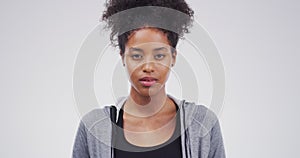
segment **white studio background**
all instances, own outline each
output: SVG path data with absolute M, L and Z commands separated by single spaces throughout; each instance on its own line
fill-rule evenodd
M 194 10 L 197 19 L 208 31 L 216 44 L 224 63 L 226 76 L 226 96 L 223 110 L 219 117 L 222 127 L 227 157 L 234 158 L 265 158 L 300 157 L 298 150 L 300 143 L 299 105 L 300 83 L 299 55 L 300 33 L 300 2 L 293 0 L 262 0 L 241 1 L 235 0 L 224 1 L 208 0 L 188 0 Z M 27 157 L 34 158 L 60 158 L 71 157 L 72 147 L 79 119 L 73 98 L 72 85 L 72 78 L 73 66 L 79 47 L 89 31 L 97 24 L 103 9 L 103 1 L 99 0 L 77 1 L 59 1 L 31 0 L 25 1 L 17 0 L 13 1 L 3 0 L 0 3 L 0 43 L 0 70 L 1 74 L 0 91 L 1 97 L 0 101 L 1 109 L 0 122 L 2 126 L 0 136 L 0 157 L 7 158 Z

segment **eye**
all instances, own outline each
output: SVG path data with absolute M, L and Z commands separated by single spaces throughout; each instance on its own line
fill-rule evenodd
M 138 54 L 133 54 L 135 55 L 131 55 L 131 58 L 135 60 L 138 60 L 142 58 L 142 55 Z
M 155 54 L 155 59 L 158 59 L 159 60 L 164 58 L 166 56 L 163 54 L 157 54 L 156 56 Z

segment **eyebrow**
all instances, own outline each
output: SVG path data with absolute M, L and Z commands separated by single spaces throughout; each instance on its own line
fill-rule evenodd
M 137 51 L 138 52 L 144 52 L 142 49 L 133 47 L 130 47 L 129 50 L 129 52 Z
M 131 47 L 130 49 L 129 47 L 129 52 L 137 51 L 138 52 L 145 52 L 143 50 L 139 48 Z M 161 47 L 153 49 L 153 51 L 167 50 L 168 49 L 164 47 Z
M 163 47 L 159 47 L 161 48 L 155 48 L 154 51 L 167 50 L 167 48 Z

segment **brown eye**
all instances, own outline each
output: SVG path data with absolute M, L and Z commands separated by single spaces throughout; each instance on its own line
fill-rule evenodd
M 132 59 L 137 60 L 141 59 L 142 57 L 143 56 L 139 54 L 135 54 L 131 56 Z
M 160 60 L 164 58 L 166 56 L 163 54 L 157 54 L 156 56 L 155 54 L 155 59 L 156 59 Z

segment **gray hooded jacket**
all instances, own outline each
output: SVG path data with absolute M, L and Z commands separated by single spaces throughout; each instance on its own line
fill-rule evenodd
M 225 158 L 225 154 L 221 131 L 217 117 L 214 113 L 204 106 L 180 100 L 168 95 L 179 107 L 181 128 L 181 136 L 182 158 Z M 72 158 L 113 158 L 113 154 L 111 146 L 112 134 L 113 125 L 110 118 L 110 106 L 105 106 L 105 107 L 93 110 L 86 114 L 82 119 L 79 126 L 73 147 Z M 116 105 L 117 110 L 116 113 L 116 118 L 118 118 L 119 111 L 127 99 L 128 98 L 124 97 L 119 99 Z

